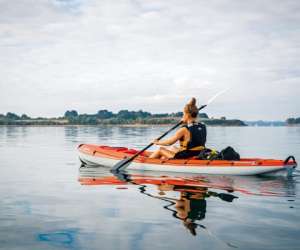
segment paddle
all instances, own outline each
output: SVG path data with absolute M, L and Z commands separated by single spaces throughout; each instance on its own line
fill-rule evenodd
M 152 146 L 153 146 L 153 143 L 151 143 L 144 148 L 132 156 L 128 158 L 126 158 L 120 161 L 112 167 L 111 172 L 118 172 L 127 168 L 134 159 L 145 151 Z M 178 127 L 184 122 L 181 121 L 178 123 L 158 138 L 156 139 L 158 140 L 162 139 L 164 137 L 169 133 Z M 208 105 L 203 105 L 199 108 L 198 109 L 199 111 L 206 107 Z

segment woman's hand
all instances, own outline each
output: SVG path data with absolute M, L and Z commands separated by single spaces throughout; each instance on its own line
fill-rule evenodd
M 159 142 L 158 138 L 157 140 L 156 138 L 155 141 L 154 139 L 152 143 L 155 145 L 160 145 Z

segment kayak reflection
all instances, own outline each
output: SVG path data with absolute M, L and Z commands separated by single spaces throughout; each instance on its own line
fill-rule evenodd
M 295 183 L 292 178 L 272 177 L 256 177 L 226 176 L 206 175 L 184 174 L 168 173 L 168 175 L 162 175 L 165 173 L 134 171 L 127 171 L 112 175 L 110 171 L 106 168 L 98 167 L 88 167 L 84 166 L 79 169 L 79 182 L 83 185 L 115 185 L 123 188 L 127 185 L 136 185 L 141 194 L 157 199 L 165 201 L 163 208 L 171 212 L 172 216 L 181 221 L 192 235 L 197 235 L 196 229 L 200 228 L 212 235 L 208 229 L 201 223 L 205 219 L 207 207 L 207 198 L 216 198 L 225 202 L 233 202 L 242 195 L 267 196 L 295 196 Z M 155 191 L 152 190 L 154 185 Z

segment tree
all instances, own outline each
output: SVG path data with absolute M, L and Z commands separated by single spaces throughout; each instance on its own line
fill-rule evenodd
M 178 112 L 170 114 L 175 117 L 182 117 L 183 116 L 183 112 Z
M 199 113 L 199 116 L 200 118 L 209 119 L 208 115 L 205 113 Z
M 170 115 L 167 113 L 161 113 L 159 114 L 153 114 L 152 117 L 159 118 L 167 117 Z M 175 113 L 174 116 L 177 117 L 176 114 L 178 113 Z
M 68 118 L 73 118 L 78 117 L 78 112 L 74 110 L 70 110 L 72 111 L 66 111 L 64 115 L 65 118 L 70 119 Z
M 137 111 L 139 112 L 135 112 L 137 117 L 140 118 L 146 118 L 151 116 L 151 113 L 142 111 L 142 110 Z
M 89 116 L 91 117 L 87 117 L 85 121 L 85 125 L 86 124 L 96 125 L 97 123 L 97 118 L 93 116 Z
M 127 110 L 120 110 L 117 115 L 118 118 L 121 119 L 135 119 L 136 117 L 137 116 L 133 113 L 135 112 L 131 112 Z
M 287 124 L 292 125 L 290 124 L 295 124 L 296 122 L 295 118 L 288 118 L 286 121 Z
M 102 119 L 108 119 L 113 117 L 113 113 L 107 110 L 99 110 L 97 113 L 97 118 Z
M 21 118 L 19 116 L 14 113 L 9 112 L 6 114 L 6 118 L 12 120 L 18 120 Z
M 25 114 L 22 114 L 21 119 L 23 120 L 27 120 L 32 119 L 30 117 Z

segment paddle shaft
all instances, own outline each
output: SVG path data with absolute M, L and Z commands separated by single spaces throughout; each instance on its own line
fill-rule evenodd
M 149 148 L 154 145 L 152 141 L 151 143 L 141 150 L 132 156 L 127 159 L 128 160 L 123 160 L 122 164 L 119 166 L 115 165 L 115 167 L 111 168 L 115 171 L 119 171 L 122 167 L 125 168 L 127 164 L 134 160 L 134 159 L 145 151 Z M 158 138 L 156 139 L 158 140 L 162 139 L 164 137 L 169 133 L 178 127 L 184 122 L 181 121 L 175 125 L 170 129 L 163 134 Z M 208 105 L 203 105 L 197 110 L 199 111 L 206 107 Z

